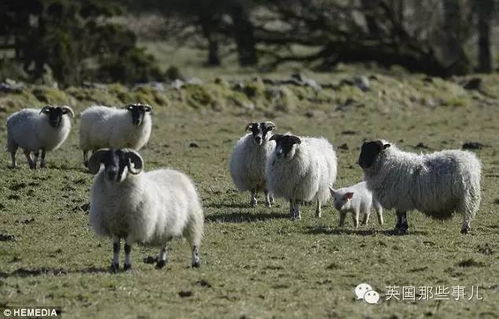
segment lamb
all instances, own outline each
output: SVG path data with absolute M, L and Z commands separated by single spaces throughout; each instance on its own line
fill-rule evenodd
M 7 141 L 6 150 L 10 152 L 12 164 L 8 167 L 14 168 L 17 166 L 16 161 L 16 154 L 18 147 L 22 148 L 31 169 L 35 169 L 41 151 L 40 168 L 46 167 L 45 160 L 46 152 L 58 149 L 64 142 L 68 136 L 71 128 L 71 122 L 69 117 L 74 117 L 74 111 L 68 106 L 54 106 L 48 105 L 40 109 L 35 109 L 27 108 L 14 113 L 7 118 Z M 34 153 L 34 160 L 30 154 Z
M 299 205 L 303 202 L 307 202 L 316 201 L 316 216 L 321 218 L 321 204 L 327 202 L 329 195 L 329 187 L 332 187 L 336 179 L 337 169 L 337 163 L 336 154 L 331 144 L 324 138 L 300 137 L 289 134 L 283 135 L 273 135 L 270 140 L 276 140 L 276 146 L 266 165 L 266 174 L 267 184 L 270 192 L 277 196 L 289 200 L 290 204 L 290 214 L 292 219 L 300 219 L 301 215 Z
M 142 173 L 144 164 L 142 157 L 136 151 L 129 149 L 102 149 L 95 152 L 90 158 L 88 166 L 90 172 L 96 175 L 91 189 L 90 220 L 91 226 L 97 235 L 109 237 L 113 240 L 113 258 L 111 266 L 111 272 L 118 272 L 119 266 L 120 240 L 125 239 L 124 248 L 125 252 L 124 271 L 132 268 L 130 253 L 133 244 L 139 242 L 155 246 L 160 246 L 160 252 L 156 259 L 156 268 L 160 269 L 166 265 L 167 244 L 172 238 L 182 236 L 186 238 L 190 244 L 192 253 L 192 267 L 200 267 L 199 248 L 203 233 L 203 226 L 204 220 L 202 207 L 193 182 L 184 174 L 172 169 L 160 169 Z
M 121 109 L 114 108 L 103 106 L 91 106 L 81 113 L 80 134 L 80 148 L 82 149 L 84 165 L 88 167 L 88 152 L 103 148 L 129 148 L 139 151 L 149 140 L 152 124 L 151 114 L 152 110 L 151 106 L 143 104 L 130 104 Z
M 359 217 L 362 212 L 364 218 L 362 224 L 367 225 L 372 207 L 376 211 L 378 218 L 379 224 L 383 225 L 383 216 L 382 214 L 383 210 L 381 206 L 373 197 L 371 192 L 367 188 L 366 182 L 364 181 L 351 186 L 338 189 L 337 190 L 330 188 L 331 197 L 332 197 L 335 208 L 339 211 L 340 217 L 339 225 L 340 227 L 344 226 L 345 219 L 347 212 L 353 212 L 353 218 L 355 228 L 359 227 Z
M 251 191 L 250 206 L 255 207 L 257 203 L 256 195 L 258 191 L 264 191 L 265 197 L 265 205 L 270 208 L 274 201 L 273 197 L 268 191 L 266 187 L 265 174 L 265 166 L 267 159 L 275 148 L 275 141 L 268 141 L 272 136 L 272 132 L 276 127 L 274 123 L 268 121 L 259 123 L 255 122 L 248 124 L 246 130 L 251 132 L 241 137 L 234 147 L 230 160 L 230 171 L 232 179 L 238 190 L 242 192 L 247 190 Z
M 364 177 L 368 187 L 379 202 L 386 209 L 396 209 L 397 221 L 395 232 L 401 234 L 407 234 L 408 226 L 406 212 L 412 210 L 418 210 L 427 215 L 437 219 L 449 219 L 455 211 L 463 214 L 461 233 L 466 234 L 471 230 L 470 224 L 479 209 L 481 198 L 480 186 L 481 170 L 481 164 L 478 158 L 471 152 L 459 150 L 447 150 L 426 154 L 418 154 L 402 151 L 395 146 L 383 140 L 377 140 L 363 143 L 358 162 L 364 173 Z

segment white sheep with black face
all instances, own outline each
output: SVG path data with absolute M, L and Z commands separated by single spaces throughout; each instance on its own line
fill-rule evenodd
M 385 209 L 396 209 L 397 215 L 397 223 L 394 230 L 401 234 L 407 233 L 408 226 L 406 212 L 413 210 L 418 210 L 427 215 L 437 219 L 450 219 L 455 211 L 463 214 L 462 233 L 468 233 L 470 229 L 470 224 L 479 209 L 481 198 L 480 184 L 481 174 L 481 164 L 476 155 L 468 151 L 456 150 L 447 150 L 426 154 L 417 154 L 403 151 L 384 140 L 365 142 L 362 147 L 358 162 L 364 172 L 364 180 L 376 199 Z
M 11 155 L 12 168 L 16 167 L 16 154 L 18 147 L 22 148 L 29 164 L 30 168 L 35 169 L 40 154 L 41 152 L 40 167 L 45 167 L 45 158 L 46 152 L 58 149 L 64 142 L 68 136 L 71 128 L 71 124 L 70 117 L 74 117 L 74 113 L 69 106 L 52 106 L 48 105 L 40 109 L 23 109 L 10 115 L 7 119 L 7 150 Z M 31 157 L 34 153 L 34 159 Z
M 383 210 L 381 206 L 373 197 L 372 192 L 367 189 L 366 182 L 361 182 L 351 186 L 338 189 L 330 188 L 331 196 L 335 207 L 338 211 L 340 216 L 339 226 L 344 226 L 345 218 L 348 212 L 352 212 L 353 221 L 356 228 L 359 226 L 359 218 L 362 213 L 364 218 L 362 222 L 363 225 L 367 225 L 372 208 L 376 211 L 378 217 L 378 221 L 381 226 L 383 223 L 383 216 L 382 214 Z
M 265 204 L 270 208 L 274 200 L 272 195 L 267 191 L 265 176 L 265 163 L 275 147 L 275 142 L 269 140 L 272 136 L 272 132 L 276 127 L 274 123 L 269 121 L 260 123 L 256 122 L 249 123 L 246 128 L 249 133 L 240 138 L 234 147 L 230 160 L 230 172 L 234 183 L 239 191 L 251 191 L 250 206 L 257 206 L 257 200 L 256 196 L 257 192 L 262 191 L 265 193 Z
M 197 268 L 200 264 L 199 249 L 203 231 L 204 218 L 201 204 L 194 184 L 184 173 L 171 169 L 159 169 L 147 172 L 143 172 L 144 163 L 142 158 L 135 150 L 123 149 L 102 149 L 95 152 L 90 158 L 88 167 L 90 172 L 96 175 L 91 189 L 90 202 L 90 224 L 97 235 L 105 236 L 113 239 L 113 260 L 111 266 L 111 271 L 116 272 L 119 268 L 120 240 L 124 239 L 125 258 L 124 269 L 128 271 L 132 266 L 130 255 L 132 244 L 139 242 L 160 247 L 160 251 L 156 261 L 156 268 L 163 268 L 166 262 L 167 244 L 172 238 L 185 236 L 191 246 L 192 256 L 192 266 Z
M 329 187 L 332 187 L 336 179 L 337 171 L 337 163 L 336 154 L 331 144 L 324 138 L 300 137 L 289 134 L 284 135 L 275 135 L 269 140 L 275 140 L 276 146 L 266 165 L 266 175 L 268 188 L 275 196 L 282 197 L 290 201 L 290 214 L 293 219 L 300 219 L 301 215 L 299 205 L 303 202 L 307 202 L 316 201 L 316 216 L 321 217 L 321 205 L 327 202 L 330 196 Z
M 81 113 L 80 120 L 80 148 L 82 149 L 84 165 L 87 166 L 88 162 L 88 152 L 103 148 L 130 148 L 136 150 L 140 150 L 149 141 L 152 125 L 152 110 L 151 106 L 144 104 L 137 103 L 128 105 L 120 109 L 112 107 L 100 106 L 91 106 Z

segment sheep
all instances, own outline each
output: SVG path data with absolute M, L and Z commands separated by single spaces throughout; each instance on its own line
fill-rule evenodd
M 203 233 L 203 226 L 204 220 L 202 207 L 193 182 L 184 174 L 172 169 L 159 169 L 142 173 L 144 164 L 142 157 L 136 151 L 129 149 L 102 149 L 95 152 L 89 159 L 88 168 L 91 173 L 96 175 L 91 189 L 90 208 L 90 224 L 95 233 L 100 236 L 110 237 L 113 241 L 113 258 L 111 266 L 111 272 L 118 272 L 119 266 L 120 240 L 125 239 L 124 248 L 125 252 L 124 271 L 132 268 L 130 253 L 133 244 L 139 242 L 155 246 L 160 246 L 160 252 L 156 259 L 156 268 L 161 269 L 166 263 L 167 244 L 172 238 L 182 236 L 187 239 L 191 247 L 193 267 L 200 267 L 199 248 Z
M 478 211 L 481 199 L 480 187 L 481 169 L 481 164 L 478 158 L 471 152 L 459 150 L 445 150 L 428 154 L 418 154 L 402 151 L 394 145 L 382 140 L 365 142 L 362 146 L 358 162 L 364 173 L 364 179 L 375 197 L 385 209 L 396 209 L 397 221 L 394 231 L 399 234 L 407 234 L 408 226 L 406 212 L 413 210 L 418 210 L 427 215 L 437 219 L 449 219 L 455 211 L 463 214 L 461 233 L 465 234 L 469 232 L 471 228 L 470 223 Z
M 36 169 L 38 159 L 41 151 L 40 168 L 46 167 L 45 160 L 46 152 L 58 149 L 64 142 L 68 136 L 71 128 L 71 120 L 67 117 L 74 117 L 74 111 L 68 106 L 55 106 L 47 105 L 40 109 L 35 109 L 27 108 L 14 113 L 7 118 L 7 141 L 6 148 L 11 156 L 11 163 L 10 168 L 17 168 L 16 159 L 16 154 L 18 147 L 22 148 L 31 169 Z M 31 157 L 32 152 L 34 155 L 34 161 Z
M 80 147 L 83 153 L 83 161 L 85 166 L 88 166 L 88 152 L 96 150 L 100 148 L 129 148 L 139 151 L 148 141 L 150 136 L 152 124 L 151 114 L 152 110 L 151 106 L 143 104 L 130 104 L 121 109 L 102 106 L 91 106 L 81 113 L 80 134 Z
M 366 182 L 364 181 L 351 186 L 335 190 L 331 186 L 330 191 L 335 208 L 339 211 L 340 218 L 339 225 L 340 227 L 344 226 L 345 217 L 348 212 L 353 212 L 353 218 L 355 228 L 359 227 L 359 215 L 362 213 L 364 217 L 362 224 L 367 225 L 372 207 L 376 212 L 378 217 L 378 221 L 381 226 L 383 223 L 383 216 L 382 214 L 383 210 L 380 204 L 373 197 L 371 192 L 367 188 Z
M 273 135 L 269 140 L 275 140 L 276 146 L 274 151 L 268 160 L 266 166 L 266 174 L 267 184 L 270 192 L 276 196 L 286 198 L 290 203 L 290 213 L 292 220 L 301 219 L 301 215 L 299 205 L 303 202 L 309 202 L 315 200 L 317 204 L 316 209 L 316 216 L 321 218 L 321 204 L 327 202 L 329 195 L 329 187 L 332 187 L 336 179 L 337 169 L 337 163 L 336 154 L 331 144 L 324 138 L 300 137 L 289 134 L 283 135 Z
M 234 147 L 230 160 L 230 171 L 232 179 L 238 190 L 242 192 L 247 190 L 251 191 L 250 206 L 254 208 L 257 204 L 256 195 L 258 191 L 264 191 L 265 197 L 265 205 L 270 208 L 274 200 L 272 194 L 269 193 L 266 187 L 265 174 L 265 165 L 267 159 L 275 148 L 275 141 L 269 141 L 272 135 L 272 132 L 276 127 L 274 123 L 268 121 L 259 123 L 255 122 L 247 124 L 246 130 L 251 132 L 241 137 Z

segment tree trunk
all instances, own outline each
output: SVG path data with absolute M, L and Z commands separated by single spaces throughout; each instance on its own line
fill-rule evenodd
M 254 35 L 254 27 L 248 16 L 246 9 L 241 1 L 237 1 L 231 6 L 230 12 L 234 25 L 234 37 L 237 47 L 239 62 L 240 66 L 252 66 L 257 64 L 258 60 L 256 52 L 256 45 Z
M 469 58 L 466 54 L 463 47 L 463 32 L 464 22 L 462 18 L 461 19 L 462 11 L 460 1 L 456 0 L 444 0 L 443 3 L 444 16 L 443 33 L 443 38 L 441 42 L 442 48 L 442 64 L 447 67 L 447 71 L 448 75 L 460 75 L 469 73 L 471 70 L 471 62 Z
M 492 13 L 494 9 L 494 0 L 475 0 L 477 8 L 478 14 L 478 37 L 479 35 L 478 44 L 478 72 L 489 73 L 493 72 L 493 62 L 491 42 L 491 27 Z
M 212 66 L 218 66 L 222 63 L 219 55 L 219 48 L 217 36 L 217 31 L 220 26 L 220 19 L 217 13 L 213 12 L 210 10 L 206 10 L 203 12 L 199 12 L 199 23 L 201 27 L 203 35 L 208 42 L 208 50 L 207 65 Z

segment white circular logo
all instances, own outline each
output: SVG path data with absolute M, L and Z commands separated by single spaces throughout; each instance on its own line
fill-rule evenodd
M 3 312 L 3 313 L 6 317 L 10 317 L 11 313 L 11 310 L 9 309 L 5 309 Z
M 364 299 L 364 294 L 365 296 L 366 292 L 373 290 L 371 286 L 369 284 L 365 283 L 358 284 L 354 291 L 357 297 L 357 299 Z
M 379 301 L 380 297 L 379 293 L 373 290 L 371 290 L 366 292 L 363 298 L 367 303 L 371 304 L 375 304 Z

